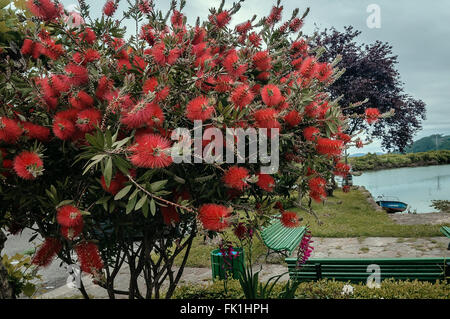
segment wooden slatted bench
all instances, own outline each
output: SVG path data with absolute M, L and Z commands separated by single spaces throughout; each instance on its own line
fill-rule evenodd
M 323 279 L 334 279 L 338 281 L 349 281 L 354 283 L 366 282 L 368 277 L 373 273 L 367 269 L 369 265 L 374 264 L 379 266 L 381 271 L 381 280 L 392 278 L 396 280 L 415 280 L 435 282 L 437 280 L 448 280 L 450 275 L 450 259 L 442 258 L 422 258 L 364 259 L 310 259 L 300 268 L 296 268 L 297 258 L 286 258 L 286 260 L 291 280 L 303 282 L 306 281 L 313 281 Z
M 261 232 L 261 236 L 265 245 L 268 247 L 268 252 L 266 258 L 268 257 L 271 252 L 277 252 L 282 254 L 287 257 L 291 255 L 294 250 L 298 247 L 306 231 L 306 227 L 301 226 L 297 227 L 290 228 L 284 227 L 279 218 L 274 218 L 268 226 L 263 228 Z
M 440 229 L 440 230 L 445 236 L 450 238 L 450 227 L 446 226 L 442 226 Z M 449 251 L 450 249 L 450 244 L 449 242 L 448 249 Z

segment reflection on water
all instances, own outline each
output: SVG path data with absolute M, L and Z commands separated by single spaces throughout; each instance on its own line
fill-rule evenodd
M 370 172 L 366 172 L 359 176 L 353 176 L 353 184 L 360 185 L 366 187 L 371 193 L 374 198 L 381 195 L 398 197 L 400 201 L 402 201 L 410 205 L 411 211 L 417 210 L 417 213 L 425 213 L 435 211 L 431 206 L 431 200 L 437 199 L 444 200 L 450 200 L 450 165 L 443 165 L 439 166 L 435 166 L 408 168 L 401 168 Z

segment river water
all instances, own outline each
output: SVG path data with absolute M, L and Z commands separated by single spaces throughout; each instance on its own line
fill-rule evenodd
M 414 210 L 418 213 L 426 213 L 436 211 L 431 205 L 431 200 L 450 200 L 450 165 L 404 168 L 392 169 L 369 172 L 365 172 L 360 176 L 353 176 L 353 184 L 363 186 L 370 191 L 374 199 L 381 195 L 398 197 L 399 200 L 408 204 L 408 208 L 412 213 Z

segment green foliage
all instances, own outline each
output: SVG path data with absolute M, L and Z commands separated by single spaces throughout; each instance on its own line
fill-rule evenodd
M 386 280 L 382 282 L 380 288 L 370 288 L 364 284 L 352 284 L 354 289 L 352 294 L 346 295 L 342 293 L 343 288 L 346 283 L 342 282 L 327 280 L 320 281 L 300 283 L 295 292 L 295 298 L 302 299 L 378 299 L 382 298 L 387 299 L 448 299 L 450 296 L 450 286 L 444 282 L 438 282 L 434 283 L 415 281 L 402 281 Z M 243 294 L 238 281 L 234 280 L 228 282 L 227 292 L 223 291 L 223 283 L 218 281 L 208 285 L 191 285 L 193 284 L 180 285 L 176 290 L 173 296 L 174 299 L 221 299 L 242 298 Z M 271 292 L 268 298 L 276 298 L 283 297 L 283 292 L 285 289 L 285 283 L 278 283 Z
M 350 157 L 349 160 L 353 170 L 356 171 L 363 171 L 387 169 L 392 168 L 409 167 L 450 164 L 450 150 L 441 150 L 439 151 L 431 151 L 419 153 L 397 154 L 390 154 L 378 155 L 370 153 L 364 156 L 358 157 Z
M 40 280 L 41 276 L 37 274 L 38 268 L 31 264 L 31 257 L 20 254 L 16 254 L 10 258 L 6 254 L 2 256 L 2 262 L 6 269 L 8 274 L 8 280 L 13 288 L 14 294 L 16 297 L 23 293 L 26 297 L 32 297 L 37 290 L 36 279 Z
M 450 213 L 450 201 L 448 200 L 432 200 L 432 204 L 431 206 L 441 212 L 446 213 Z

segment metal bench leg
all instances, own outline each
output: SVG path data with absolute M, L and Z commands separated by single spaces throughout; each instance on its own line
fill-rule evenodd
M 448 250 L 450 250 L 450 241 L 447 249 Z

